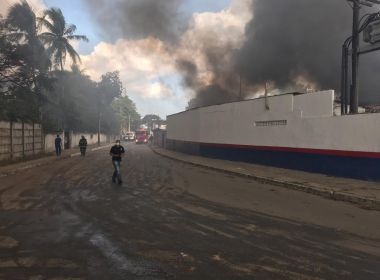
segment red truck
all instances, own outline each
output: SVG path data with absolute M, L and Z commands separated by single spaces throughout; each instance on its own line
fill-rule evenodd
M 149 134 L 147 130 L 143 128 L 141 128 L 135 131 L 135 143 L 137 144 L 141 143 L 144 144 L 148 143 Z

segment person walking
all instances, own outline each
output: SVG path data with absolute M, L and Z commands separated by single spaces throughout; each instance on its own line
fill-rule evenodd
M 83 136 L 81 136 L 81 138 L 79 142 L 79 145 L 81 156 L 85 156 L 86 152 L 87 145 L 87 141 L 85 137 Z
M 115 183 L 117 178 L 119 184 L 122 184 L 122 180 L 120 171 L 120 167 L 122 159 L 125 153 L 125 150 L 123 146 L 121 146 L 120 141 L 121 140 L 116 140 L 116 144 L 115 145 L 111 147 L 110 154 L 111 157 L 112 155 L 112 163 L 114 168 L 114 172 L 112 178 L 112 182 Z
M 59 156 L 61 155 L 62 149 L 62 138 L 61 140 L 60 135 L 57 135 L 56 139 L 55 137 L 55 147 L 56 155 Z

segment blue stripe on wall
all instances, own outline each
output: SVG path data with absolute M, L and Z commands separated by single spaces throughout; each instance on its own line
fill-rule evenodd
M 253 149 L 242 149 L 234 147 L 223 146 L 223 147 L 205 144 L 172 140 L 167 139 L 167 148 L 181 152 L 198 155 L 206 157 L 231 160 L 236 161 L 241 161 L 258 164 L 277 167 L 325 174 L 339 177 L 343 177 L 366 180 L 380 181 L 380 159 L 372 158 L 345 157 L 341 156 L 301 153 L 297 152 L 276 151 Z

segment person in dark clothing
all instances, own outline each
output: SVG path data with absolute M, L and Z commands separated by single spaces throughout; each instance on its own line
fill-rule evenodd
M 56 139 L 55 140 L 55 147 L 56 155 L 59 156 L 61 155 L 62 147 L 62 138 L 61 140 L 60 135 L 57 135 Z
M 119 184 L 122 184 L 122 180 L 120 171 L 120 167 L 122 159 L 125 153 L 125 151 L 124 147 L 120 145 L 120 140 L 116 140 L 116 144 L 115 145 L 111 147 L 110 154 L 112 157 L 112 161 L 114 169 L 114 172 L 112 178 L 112 182 L 115 183 L 117 178 Z
M 81 155 L 84 156 L 85 156 L 87 145 L 87 141 L 85 137 L 83 136 L 82 136 L 79 142 L 79 146 Z

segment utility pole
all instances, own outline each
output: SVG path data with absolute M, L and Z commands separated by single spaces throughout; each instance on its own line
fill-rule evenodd
M 98 118 L 98 146 L 100 146 L 100 140 L 101 126 L 101 114 L 99 111 Z
M 265 82 L 265 109 L 268 110 L 270 109 L 269 105 L 268 96 L 269 86 L 268 82 Z
M 350 114 L 354 114 L 358 113 L 358 102 L 359 101 L 358 94 L 358 79 L 359 57 L 358 53 L 359 49 L 359 20 L 360 4 L 358 0 L 352 0 L 353 6 L 353 19 L 352 42 L 352 83 L 350 99 Z
M 348 37 L 345 41 L 342 48 L 342 62 L 341 85 L 342 106 L 341 110 L 342 114 L 347 114 L 348 96 L 349 94 L 349 114 L 358 114 L 359 98 L 359 85 L 358 81 L 359 65 L 359 57 L 364 54 L 380 50 L 380 35 L 379 30 L 380 12 L 366 14 L 359 20 L 361 7 L 366 6 L 371 8 L 375 5 L 380 5 L 380 0 L 346 0 L 352 3 L 353 15 L 353 19 L 352 36 Z M 348 75 L 349 71 L 348 66 L 348 58 L 350 53 L 349 46 L 352 45 L 351 55 L 352 57 L 351 81 L 350 85 Z M 372 46 L 365 45 L 363 49 L 359 49 L 359 34 L 364 32 L 363 38 L 365 42 L 371 44 Z
M 132 131 L 130 129 L 130 114 L 128 114 L 128 121 L 129 119 L 128 124 L 128 132 Z
M 241 72 L 239 75 L 239 101 L 242 101 L 242 85 Z

